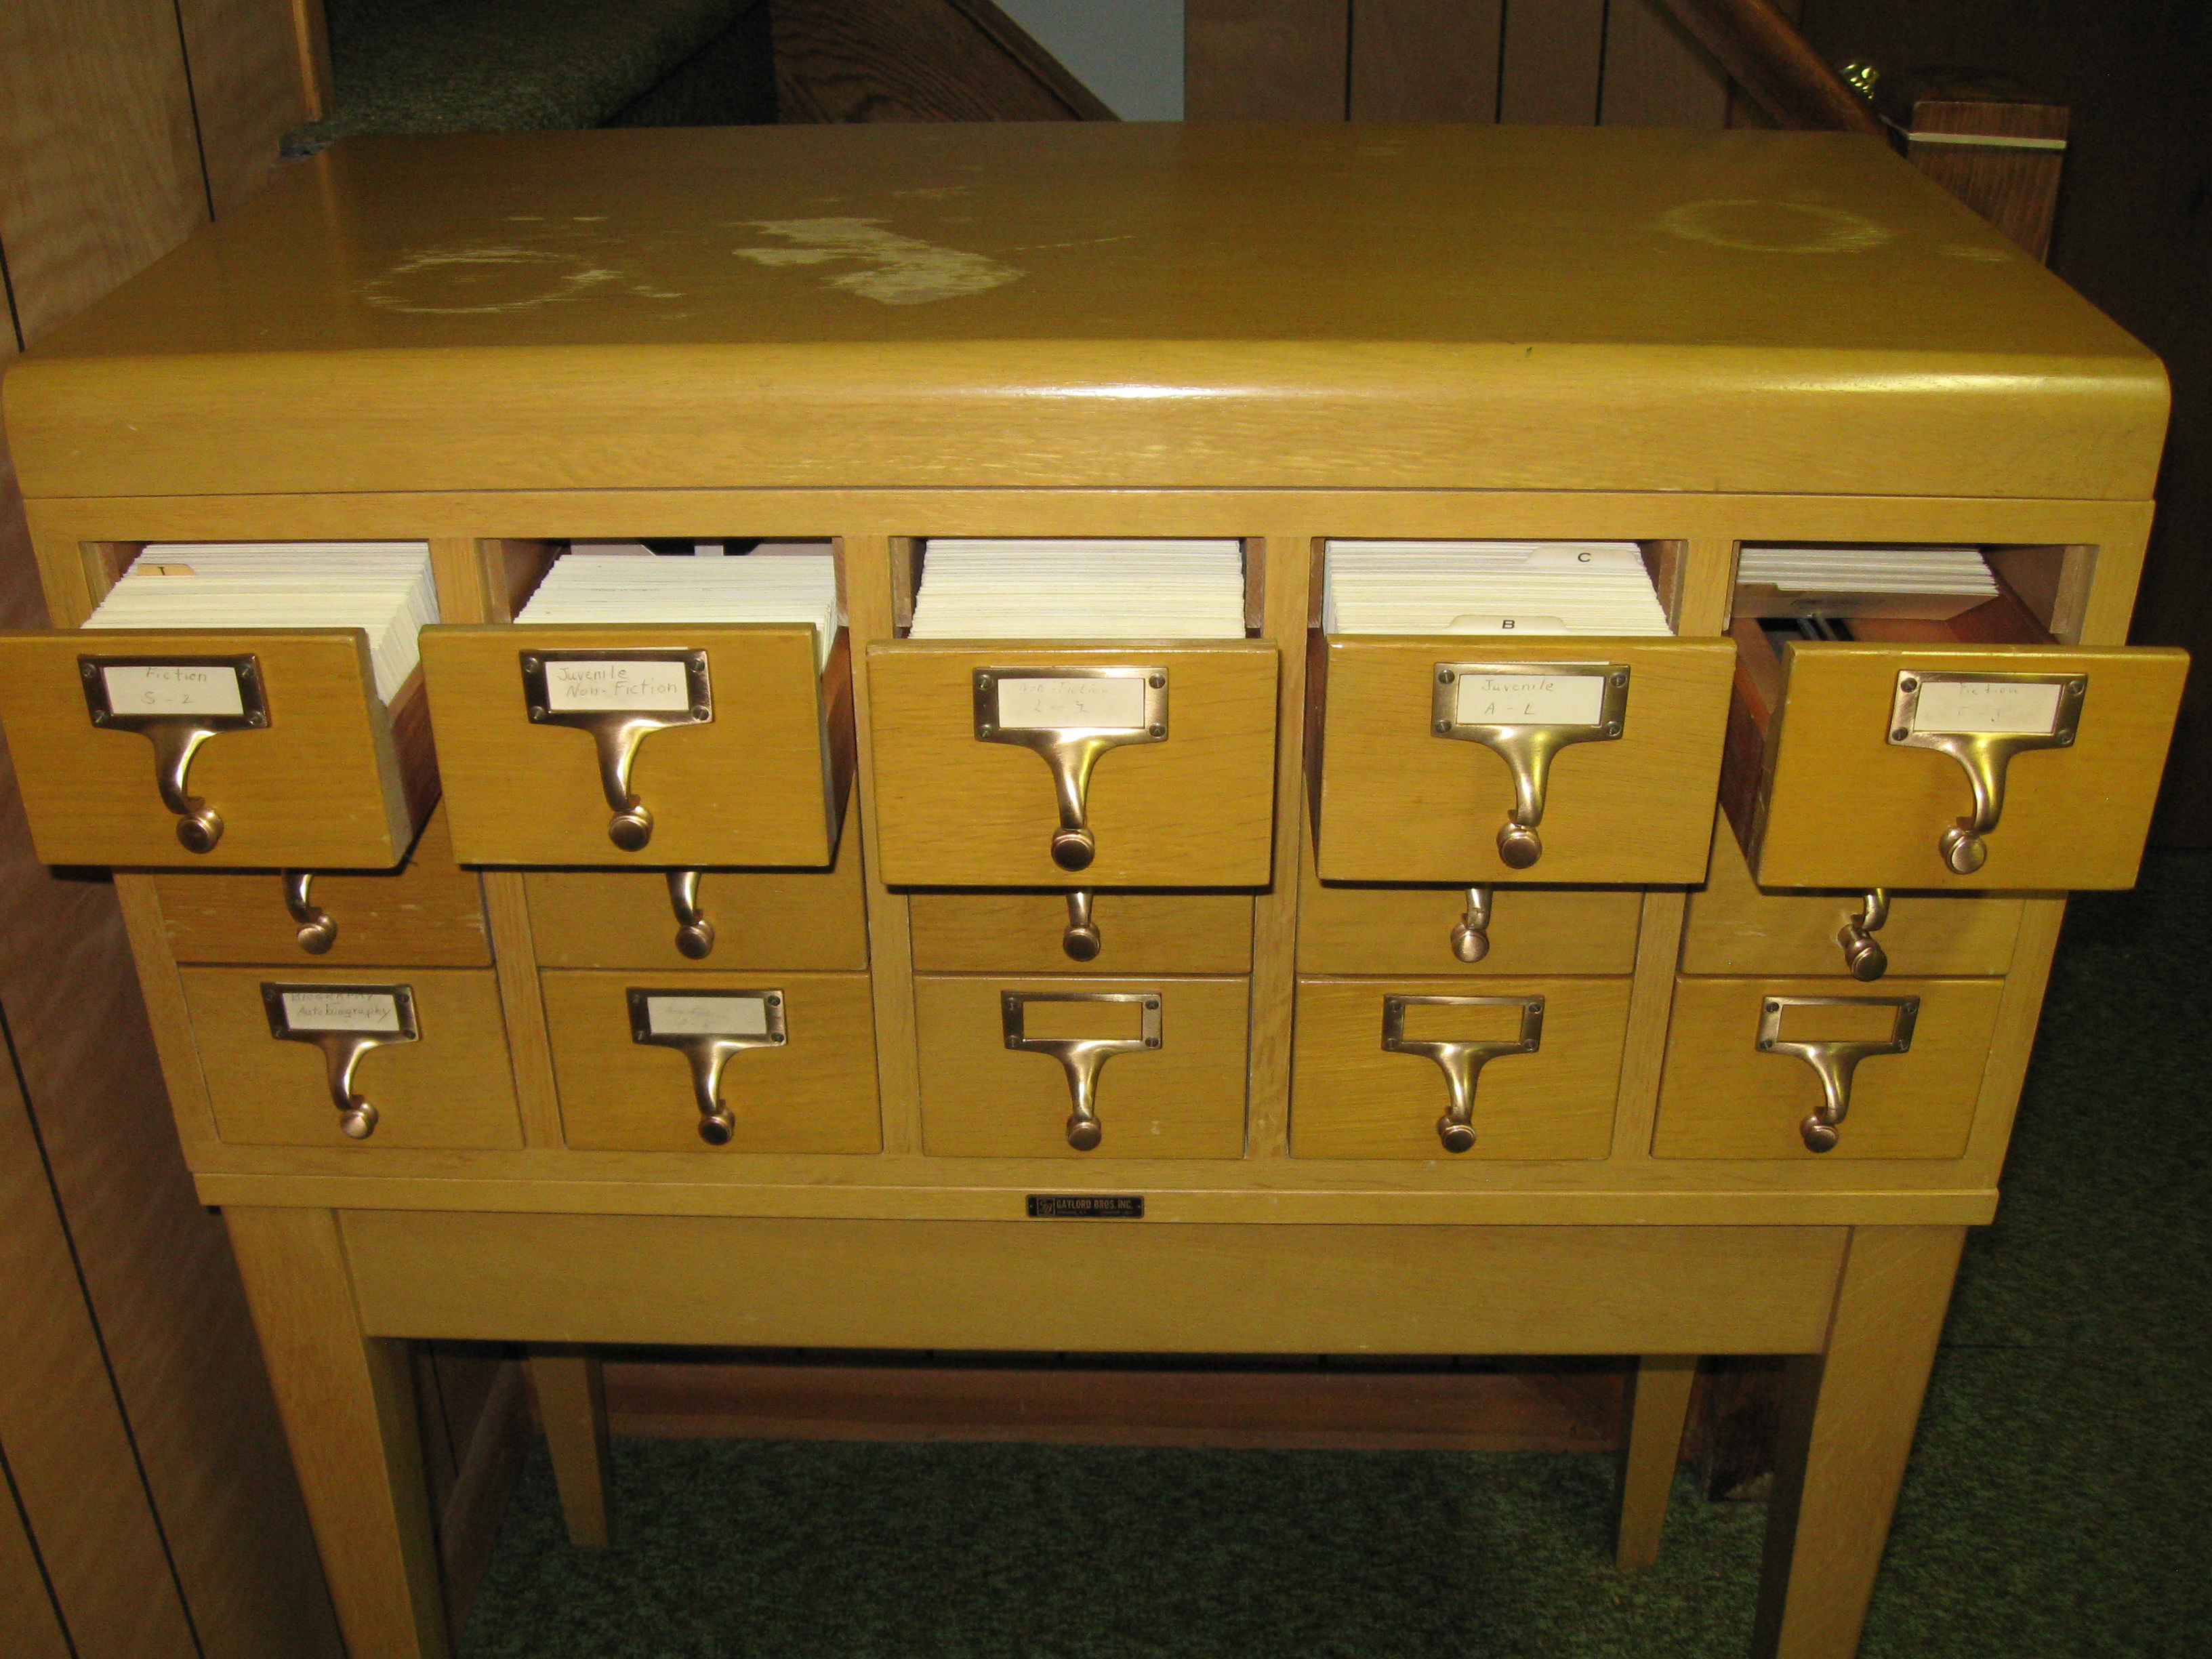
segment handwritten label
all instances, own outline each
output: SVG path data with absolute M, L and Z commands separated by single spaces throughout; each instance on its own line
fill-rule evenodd
M 653 712 L 681 711 L 691 707 L 690 684 L 684 663 L 672 660 L 548 659 L 544 663 L 547 708 L 555 712 L 594 709 L 629 709 Z
M 1923 680 L 1911 726 L 1916 732 L 2048 734 L 2054 729 L 2063 687 L 2055 684 L 1964 680 L 1950 681 Z
M 1462 724 L 1512 724 L 1593 726 L 1601 723 L 1605 689 L 1604 676 L 1532 674 L 1463 674 L 1457 682 L 1455 718 Z
M 1137 730 L 1145 727 L 1146 683 L 1140 677 L 1108 678 L 1008 678 L 998 683 L 997 720 L 1002 729 L 1022 730 L 1076 727 L 1112 730 Z
M 337 989 L 283 992 L 282 1000 L 287 1028 L 295 1031 L 352 1031 L 397 1033 L 403 1030 L 398 1000 L 392 994 Z
M 753 1036 L 768 1035 L 769 1026 L 766 1001 L 763 996 L 655 996 L 646 999 L 648 1034 L 655 1036 L 689 1035 Z
M 101 672 L 111 711 L 118 715 L 178 714 L 239 716 L 245 713 L 236 669 L 218 665 L 155 664 L 104 666 Z

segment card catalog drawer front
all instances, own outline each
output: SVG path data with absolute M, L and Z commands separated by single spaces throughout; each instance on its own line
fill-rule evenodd
M 1252 962 L 1253 900 L 1245 894 L 1072 890 L 1067 892 L 919 891 L 910 896 L 915 967 L 924 973 L 1248 974 Z
M 287 965 L 277 969 L 185 968 L 180 974 L 220 1136 L 229 1144 L 460 1149 L 519 1146 L 521 1139 L 501 1006 L 491 970 L 395 969 L 380 974 Z M 349 1134 L 344 1101 L 374 1109 L 367 1134 Z M 342 1050 L 355 1034 L 363 1038 L 345 1090 Z M 288 1040 L 272 1034 L 272 1000 L 295 1035 Z M 285 995 L 306 997 L 285 1008 Z
M 1272 864 L 1277 651 L 1262 641 L 1156 648 L 1047 648 L 899 642 L 872 646 L 868 654 L 883 878 L 893 885 L 1257 887 L 1268 883 Z M 1083 730 L 1097 737 L 1090 769 L 1084 769 Z M 1093 719 L 1091 728 L 1043 722 Z
M 154 880 L 174 958 L 182 963 L 321 965 L 484 966 L 491 961 L 478 876 L 454 865 L 442 806 L 434 811 L 404 863 L 392 872 L 164 872 Z
M 1829 975 L 1879 985 L 1892 977 L 2001 975 L 2008 971 L 2024 906 L 2021 897 L 2002 893 L 1885 893 L 1881 902 L 1866 891 L 1765 890 L 1753 884 L 1735 838 L 1723 822 L 1717 830 L 1706 886 L 1691 894 L 1680 968 L 1687 974 Z M 1868 929 L 1870 916 L 1882 924 Z
M 1316 879 L 1309 848 L 1298 919 L 1298 967 L 1310 975 L 1517 975 L 1628 974 L 1634 967 L 1644 895 L 1636 889 L 1505 886 L 1465 888 L 1322 884 Z
M 1734 647 L 1726 640 L 1504 640 L 1492 635 L 1422 637 L 1329 636 L 1323 652 L 1325 708 L 1319 763 L 1318 872 L 1324 879 L 1370 882 L 1684 884 L 1703 878 L 1733 676 Z
M 881 1146 L 871 989 L 867 975 L 767 971 L 642 976 L 636 973 L 549 971 L 541 975 L 566 1145 L 582 1150 L 874 1154 Z M 701 1103 L 708 1097 L 719 1110 L 714 1122 Z M 717 1070 L 714 1039 L 726 1039 Z
M 1915 646 L 1797 643 L 1786 651 L 1783 695 L 1767 737 L 1762 791 L 1754 810 L 1753 871 L 1765 885 L 2045 890 L 2123 888 L 2134 884 L 2187 667 L 2186 653 L 2165 648 Z M 1952 867 L 1953 832 L 1971 836 L 1984 854 L 1978 869 Z M 2013 726 L 2010 732 L 1947 736 L 1942 727 Z M 1978 769 L 1993 787 L 1978 814 L 1972 776 Z
M 817 676 L 813 630 L 805 626 L 719 624 L 697 627 L 432 627 L 422 633 L 423 662 L 435 720 L 447 750 L 445 780 L 459 858 L 471 864 L 825 867 L 831 862 L 851 755 L 850 675 L 843 635 Z
M 1237 1158 L 1244 1152 L 1249 985 L 1244 978 L 1101 978 L 924 977 L 915 980 L 925 1152 L 938 1156 Z
M 1958 1158 L 1965 1154 L 2002 990 L 2001 979 L 1900 978 L 1844 988 L 1831 979 L 1683 979 L 1677 980 L 1653 1151 L 1658 1158 Z M 1823 1074 L 1841 1079 L 1838 1118 Z
M 400 860 L 439 793 L 421 683 L 412 678 L 388 710 L 375 696 L 365 634 L 357 629 L 234 631 L 57 630 L 0 635 L 0 711 L 40 859 L 54 865 L 390 869 Z
M 1301 979 L 1297 992 L 1291 1128 L 1292 1154 L 1299 1157 L 1442 1160 L 1600 1158 L 1608 1153 L 1628 1014 L 1628 979 L 1512 978 L 1485 981 Z
M 536 960 L 548 968 L 737 970 L 773 967 L 794 971 L 866 970 L 868 940 L 858 842 L 858 814 L 847 811 L 836 866 L 830 871 L 726 870 L 681 871 L 535 870 L 524 876 Z

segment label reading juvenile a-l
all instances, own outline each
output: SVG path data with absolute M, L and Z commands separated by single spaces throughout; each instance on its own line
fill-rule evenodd
M 2054 729 L 2063 688 L 2055 684 L 1964 680 L 1923 681 L 1911 726 L 1917 733 L 1966 733 L 2048 734 Z
M 651 712 L 673 712 L 690 708 L 692 699 L 685 665 L 679 660 L 548 659 L 544 663 L 548 708 L 555 712 L 599 709 L 628 709 Z
M 1602 674 L 1497 674 L 1462 673 L 1457 682 L 1455 719 L 1462 724 L 1514 724 L 1595 726 L 1601 722 L 1606 679 Z
M 287 1028 L 295 1031 L 326 1030 L 396 1033 L 402 1030 L 397 998 L 392 994 L 333 989 L 325 991 L 289 991 L 283 994 L 282 1001 Z
M 1001 729 L 1019 730 L 1079 727 L 1134 731 L 1145 726 L 1145 679 L 1135 677 L 1109 678 L 1006 678 L 998 683 L 997 719 Z
M 646 999 L 648 1034 L 657 1036 L 688 1036 L 692 1035 L 749 1036 L 766 1035 L 769 1030 L 765 1000 L 759 996 L 655 996 Z
M 103 666 L 102 677 L 111 711 L 117 715 L 179 714 L 236 717 L 245 713 L 237 670 L 226 665 L 151 664 Z

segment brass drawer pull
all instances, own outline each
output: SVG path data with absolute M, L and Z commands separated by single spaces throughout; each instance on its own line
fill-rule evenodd
M 1918 996 L 1899 997 L 1770 997 L 1764 1000 L 1756 1044 L 1760 1051 L 1797 1057 L 1811 1066 L 1820 1079 L 1824 1096 L 1823 1104 L 1801 1123 L 1800 1131 L 1806 1146 L 1816 1153 L 1832 1150 L 1839 1140 L 1839 1127 L 1846 1116 L 1856 1067 L 1864 1058 L 1908 1053 L 1920 1005 Z M 1821 1040 L 1784 1041 L 1779 1035 L 1784 1011 L 1800 1007 L 1889 1007 L 1894 1011 L 1891 1036 L 1886 1040 Z
M 1088 868 L 1096 857 L 1096 838 L 1087 822 L 1087 787 L 1099 757 L 1114 746 L 1166 741 L 1168 735 L 1168 670 L 1157 666 L 977 669 L 973 676 L 975 740 L 1029 747 L 1043 758 L 1052 772 L 1060 822 L 1049 842 L 1050 856 L 1058 867 L 1072 872 Z
M 535 724 L 570 726 L 588 732 L 594 743 L 604 794 L 611 813 L 606 833 L 614 845 L 626 851 L 639 851 L 649 843 L 654 825 L 652 810 L 630 790 L 630 776 L 638 750 L 646 737 L 660 729 L 712 723 L 714 718 L 707 654 L 703 650 L 525 650 L 519 656 L 528 717 Z
M 1538 828 L 1544 814 L 1552 758 L 1564 747 L 1586 742 L 1618 740 L 1624 732 L 1632 669 L 1620 663 L 1441 662 L 1434 665 L 1431 722 L 1433 736 L 1480 744 L 1501 757 L 1512 774 L 1516 801 L 1497 837 L 1499 856 L 1510 869 L 1527 869 L 1541 859 L 1542 847 Z
M 1459 962 L 1471 965 L 1482 960 L 1488 953 L 1492 945 L 1488 935 L 1495 890 L 1490 884 L 1480 884 L 1468 888 L 1464 916 L 1450 929 L 1449 941 L 1453 955 Z
M 1089 889 L 1071 889 L 1066 896 L 1068 920 L 1061 941 L 1064 954 L 1076 962 L 1089 962 L 1097 958 L 1103 950 L 1103 936 L 1093 918 L 1094 893 Z
M 270 723 L 256 655 L 164 657 L 80 655 L 78 660 L 91 723 L 103 729 L 138 732 L 148 737 L 155 750 L 156 786 L 164 806 L 176 817 L 176 839 L 189 852 L 205 854 L 216 846 L 223 834 L 223 821 L 217 809 L 188 792 L 189 771 L 197 751 L 208 738 L 227 732 L 266 728 Z
M 1836 936 L 1848 971 L 1856 981 L 1872 981 L 1881 978 L 1889 964 L 1885 948 L 1871 936 L 1886 926 L 1889 909 L 1889 896 L 1887 889 L 1874 889 L 1866 894 L 1858 916 L 1848 920 Z
M 702 960 L 708 957 L 715 946 L 716 933 L 713 922 L 700 909 L 699 896 L 702 871 L 694 868 L 667 870 L 665 878 L 672 908 L 678 926 L 674 944 L 680 954 L 690 960 Z
M 2069 747 L 2075 742 L 2087 684 L 2086 675 L 1902 671 L 1898 674 L 1888 737 L 1890 745 L 1923 748 L 1948 754 L 1966 771 L 1972 791 L 1973 811 L 1942 831 L 1936 846 L 1948 869 L 1968 876 L 1980 871 L 1986 859 L 1985 837 L 1998 828 L 2010 758 L 2032 750 Z
M 325 1060 L 326 1084 L 343 1133 L 350 1139 L 365 1139 L 374 1133 L 380 1117 L 375 1106 L 354 1091 L 355 1073 L 363 1055 L 377 1047 L 418 1042 L 420 1033 L 410 985 L 263 982 L 260 988 L 271 1037 L 319 1047 Z
M 1106 1060 L 1116 1054 L 1159 1048 L 1163 1046 L 1163 1018 L 1159 993 L 1001 993 L 1002 1027 L 1006 1048 L 1048 1054 L 1059 1061 L 1066 1073 L 1073 1108 L 1066 1125 L 1066 1143 L 1077 1151 L 1093 1151 L 1102 1141 L 1103 1129 L 1097 1112 L 1097 1079 Z M 1025 1035 L 1025 1006 L 1036 1003 L 1115 1003 L 1141 1006 L 1140 1036 L 1131 1038 L 1048 1038 Z
M 719 1098 L 723 1072 L 732 1056 L 744 1050 L 782 1046 L 788 1040 L 784 1000 L 780 989 L 712 990 L 629 988 L 626 992 L 634 1043 L 669 1048 L 684 1054 L 690 1066 L 701 1139 L 710 1146 L 727 1146 L 734 1133 L 734 1118 Z
M 303 870 L 287 870 L 283 872 L 285 906 L 292 920 L 297 924 L 296 939 L 300 948 L 309 955 L 326 954 L 335 943 L 338 932 L 337 924 L 323 908 L 311 902 L 310 891 L 314 872 Z
M 1443 1073 L 1449 1092 L 1449 1106 L 1436 1125 L 1440 1143 L 1448 1152 L 1462 1153 L 1473 1148 L 1477 1138 L 1471 1119 L 1479 1076 L 1488 1061 L 1504 1055 L 1536 1052 L 1540 1047 L 1545 997 L 1391 995 L 1384 997 L 1381 1046 L 1384 1051 L 1431 1059 Z M 1522 1011 L 1518 1038 L 1475 1041 L 1408 1040 L 1403 1035 L 1407 1008 L 1428 1006 L 1462 1007 L 1518 1007 Z

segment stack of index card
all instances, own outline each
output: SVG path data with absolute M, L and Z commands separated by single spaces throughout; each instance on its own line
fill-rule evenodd
M 1241 544 L 1232 539 L 932 539 L 927 542 L 910 635 L 917 639 L 1040 637 L 1055 639 L 1213 639 L 1244 637 L 1244 583 Z
M 825 547 L 725 557 L 658 556 L 641 552 L 568 552 L 556 559 L 515 621 L 519 624 L 720 623 L 811 623 L 816 629 L 817 669 L 826 664 L 840 623 L 834 555 Z
M 1667 635 L 1673 632 L 1636 544 L 1625 542 L 1408 541 L 1332 540 L 1326 545 L 1323 627 L 1330 634 L 1487 634 L 1620 635 Z
M 388 704 L 398 693 L 418 663 L 418 629 L 440 619 L 428 544 L 423 542 L 149 544 L 86 621 L 85 628 L 205 629 L 359 627 L 368 634 L 377 696 Z
M 1735 609 L 1739 614 L 1945 621 L 1999 595 L 1999 586 L 1980 550 L 1973 547 L 1844 547 L 1765 546 L 1747 544 L 1740 554 Z

